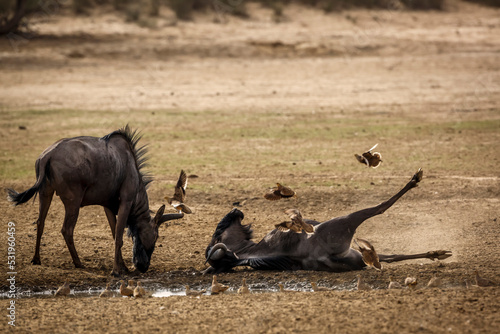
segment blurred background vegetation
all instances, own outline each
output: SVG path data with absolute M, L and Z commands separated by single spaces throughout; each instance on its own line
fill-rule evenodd
M 316 8 L 328 12 L 342 11 L 347 9 L 360 8 L 399 10 L 445 10 L 447 5 L 454 0 L 0 0 L 0 34 L 17 30 L 23 25 L 22 18 L 36 12 L 43 12 L 51 14 L 62 8 L 69 8 L 77 15 L 91 15 L 94 9 L 99 8 L 118 11 L 124 14 L 127 21 L 142 23 L 148 27 L 146 18 L 158 16 L 161 8 L 168 8 L 173 11 L 179 20 L 193 20 L 193 13 L 214 11 L 220 14 L 231 15 L 245 18 L 249 17 L 246 7 L 249 3 L 259 3 L 273 10 L 274 16 L 279 17 L 283 15 L 283 11 L 291 4 L 298 4 Z M 500 8 L 500 0 L 467 0 L 467 1 Z

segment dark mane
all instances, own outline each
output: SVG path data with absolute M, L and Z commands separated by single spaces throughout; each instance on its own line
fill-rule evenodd
M 251 228 L 251 224 L 245 225 L 240 224 L 237 220 L 233 218 L 237 217 L 244 218 L 244 213 L 237 209 L 234 209 L 226 215 L 218 224 L 214 233 L 212 237 L 212 241 L 218 242 L 220 239 L 224 231 L 232 225 L 237 224 L 241 228 L 241 232 L 243 233 L 245 240 L 251 240 L 253 237 L 253 231 Z
M 101 140 L 108 142 L 113 136 L 118 135 L 124 138 L 129 144 L 132 152 L 135 159 L 138 172 L 145 187 L 147 188 L 149 184 L 153 180 L 151 176 L 147 173 L 143 171 L 143 167 L 147 166 L 147 162 L 148 158 L 146 155 L 148 151 L 147 148 L 147 144 L 139 147 L 137 145 L 142 136 L 137 130 L 132 131 L 127 123 L 126 126 L 118 130 L 114 131 L 107 135 L 102 137 Z

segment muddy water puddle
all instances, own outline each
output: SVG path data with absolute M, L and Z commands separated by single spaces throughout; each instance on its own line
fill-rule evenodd
M 163 298 L 175 296 L 186 296 L 186 291 L 177 289 L 158 289 L 156 290 L 149 290 L 148 297 L 159 298 Z M 105 289 L 91 289 L 87 290 L 79 291 L 72 290 L 67 297 L 74 298 L 79 298 L 98 297 Z M 16 299 L 23 298 L 53 298 L 55 294 L 56 290 L 49 290 L 41 292 L 23 292 L 16 295 Z M 268 293 L 279 292 L 279 288 L 257 289 L 250 288 L 251 293 Z M 121 295 L 119 290 L 112 290 L 113 296 L 110 298 L 117 297 L 128 298 Z M 225 294 L 237 294 L 237 288 L 233 289 L 229 289 L 223 293 Z M 6 293 L 0 293 L 0 299 L 10 299 L 9 295 Z M 309 292 L 313 290 L 286 289 L 295 292 Z M 201 295 L 212 295 L 209 289 Z M 201 290 L 193 290 L 197 292 Z
M 158 298 L 165 298 L 175 296 L 186 296 L 186 290 L 182 288 L 168 288 L 155 286 L 157 287 L 146 288 L 147 293 L 147 297 Z M 98 297 L 105 288 L 91 288 L 84 290 L 71 289 L 70 294 L 65 297 L 74 298 L 81 298 Z M 16 298 L 53 298 L 55 294 L 56 289 L 37 292 L 27 291 L 17 293 Z M 280 288 L 274 285 L 257 284 L 248 286 L 252 294 L 275 293 L 280 293 Z M 309 293 L 314 292 L 309 284 L 300 284 L 298 285 L 284 285 L 285 292 Z M 356 282 L 351 282 L 340 285 L 326 287 L 328 290 L 340 292 L 345 291 L 357 291 Z M 211 295 L 210 287 L 197 287 L 190 290 L 196 291 L 207 290 L 201 295 Z M 228 288 L 223 294 L 237 294 L 238 286 Z M 128 298 L 120 294 L 119 289 L 112 290 L 112 297 L 121 298 Z M 461 288 L 461 286 L 449 285 L 440 287 L 440 289 L 448 289 Z M 0 299 L 6 299 L 10 298 L 9 293 L 0 293 Z M 372 290 L 385 290 L 387 287 L 373 287 Z
M 148 297 L 159 298 L 163 298 L 175 296 L 186 296 L 186 290 L 177 288 L 158 288 L 154 289 L 146 289 L 148 292 Z M 98 297 L 104 290 L 104 288 L 92 288 L 85 290 L 79 290 L 71 289 L 70 294 L 66 297 L 75 298 L 79 298 Z M 16 298 L 53 298 L 57 289 L 38 292 L 24 291 L 16 294 Z M 255 287 L 249 286 L 250 291 L 254 294 L 269 293 L 279 293 L 280 291 L 279 286 L 268 286 L 261 284 L 257 284 Z M 286 292 L 310 292 L 314 291 L 310 287 L 304 286 L 285 287 Z M 334 287 L 331 288 L 332 291 L 347 291 L 355 289 L 355 285 L 350 286 Z M 237 294 L 238 287 L 231 287 L 223 293 L 225 294 Z M 119 288 L 115 290 L 111 290 L 113 294 L 111 298 L 115 297 L 128 298 L 120 295 Z M 7 293 L 0 293 L 0 299 L 9 299 L 9 294 Z M 206 288 L 206 292 L 202 293 L 202 295 L 211 295 L 210 289 Z M 201 291 L 201 288 L 191 289 L 191 291 Z

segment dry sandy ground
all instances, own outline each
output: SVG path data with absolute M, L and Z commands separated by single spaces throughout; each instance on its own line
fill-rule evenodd
M 438 249 L 453 250 L 453 257 L 441 262 L 415 261 L 386 265 L 382 272 L 368 269 L 361 273 L 374 290 L 369 292 L 353 291 L 358 273 L 288 272 L 259 272 L 244 268 L 219 276 L 234 291 L 245 276 L 251 288 L 269 291 L 245 297 L 234 294 L 193 298 L 182 296 L 133 300 L 122 298 L 71 297 L 64 298 L 42 297 L 19 298 L 16 302 L 16 332 L 121 332 L 125 330 L 171 332 L 348 332 L 495 333 L 500 326 L 499 274 L 499 200 L 500 196 L 498 144 L 500 140 L 500 11 L 459 3 L 446 12 L 352 11 L 328 15 L 295 6 L 285 10 L 286 22 L 274 23 L 269 10 L 251 7 L 251 20 L 228 18 L 225 24 L 212 23 L 213 15 L 208 14 L 173 26 L 171 13 L 164 12 L 153 30 L 123 23 L 123 18 L 105 14 L 75 18 L 62 11 L 32 22 L 39 35 L 0 40 L 0 101 L 1 175 L 0 188 L 26 189 L 34 183 L 33 163 L 42 150 L 60 137 L 87 135 L 101 136 L 127 123 L 144 130 L 144 143 L 150 144 L 150 169 L 156 178 L 149 191 L 151 209 L 157 209 L 171 190 L 181 167 L 200 178 L 190 180 L 188 197 L 196 212 L 162 229 L 149 272 L 138 277 L 148 289 L 182 289 L 186 283 L 197 289 L 209 287 L 211 278 L 200 274 L 204 267 L 204 250 L 217 223 L 238 200 L 258 240 L 284 218 L 282 211 L 292 205 L 299 206 L 305 217 L 321 221 L 379 203 L 398 191 L 419 167 L 424 167 L 424 181 L 384 214 L 360 226 L 356 235 L 372 241 L 379 253 L 417 253 Z M 16 287 L 23 292 L 53 291 L 66 279 L 76 292 L 102 289 L 107 281 L 116 289 L 117 281 L 109 276 L 114 251 L 110 232 L 101 208 L 82 208 L 75 234 L 76 247 L 86 269 L 74 269 L 60 230 L 65 210 L 56 197 L 49 213 L 42 242 L 42 266 L 30 266 L 36 236 L 37 202 L 15 208 L 0 200 L 1 223 L 16 222 Z M 278 180 L 294 186 L 300 195 L 297 202 L 268 203 L 261 197 L 264 190 Z M 357 163 L 352 155 L 378 141 L 385 161 L 379 169 L 369 170 Z M 417 290 L 386 290 L 390 275 L 402 282 L 408 274 L 419 277 Z M 493 287 L 466 289 L 464 279 L 473 280 L 473 270 L 496 282 Z M 444 280 L 442 288 L 427 289 L 424 284 L 435 274 Z M 8 291 L 6 261 L 1 260 L 1 291 Z M 310 281 L 335 289 L 330 292 L 310 293 Z M 278 282 L 301 291 L 283 294 L 275 292 Z M 123 253 L 130 267 L 131 242 L 126 238 Z M 2 258 L 6 259 L 7 233 L 1 232 Z M 14 331 L 3 315 L 0 330 Z M 6 316 L 9 298 L 0 299 L 0 307 Z

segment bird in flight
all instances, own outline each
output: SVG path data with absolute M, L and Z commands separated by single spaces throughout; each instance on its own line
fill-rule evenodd
M 382 161 L 382 157 L 380 153 L 378 152 L 370 152 L 373 150 L 379 145 L 375 144 L 371 149 L 366 152 L 365 151 L 362 155 L 354 154 L 357 160 L 361 163 L 366 164 L 367 167 L 377 168 L 380 164 Z
M 295 197 L 297 196 L 295 191 L 288 187 L 284 186 L 277 182 L 277 186 L 271 189 L 270 190 L 269 192 L 264 195 L 265 198 L 272 201 L 279 200 L 283 198 L 288 198 Z
M 164 196 L 169 204 L 173 206 L 177 210 L 181 213 L 191 214 L 192 210 L 184 203 L 186 195 L 186 191 L 188 179 L 186 174 L 182 169 L 179 178 L 175 187 L 175 191 L 173 197 Z

